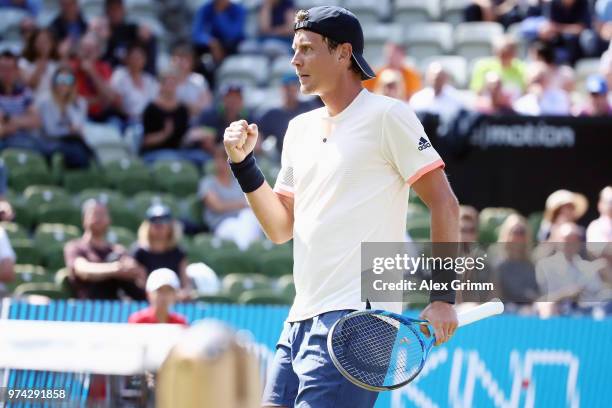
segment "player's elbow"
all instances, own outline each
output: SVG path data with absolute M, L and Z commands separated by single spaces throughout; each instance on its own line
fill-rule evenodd
M 266 234 L 267 238 L 275 244 L 279 245 L 287 242 L 291 240 L 292 238 L 292 233 L 288 233 L 284 231 L 267 231 Z

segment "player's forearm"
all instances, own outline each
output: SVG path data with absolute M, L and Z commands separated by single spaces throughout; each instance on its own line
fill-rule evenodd
M 284 204 L 279 196 L 275 193 L 266 181 L 264 184 L 256 190 L 246 195 L 248 202 L 259 221 L 266 236 L 273 242 L 277 244 L 282 244 L 293 238 L 293 215 L 289 208 Z
M 431 238 L 432 242 L 458 242 L 459 238 L 459 205 L 454 194 L 450 193 L 440 200 L 434 203 L 430 206 L 431 218 Z

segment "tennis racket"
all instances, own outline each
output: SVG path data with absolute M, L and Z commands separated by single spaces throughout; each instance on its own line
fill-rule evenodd
M 421 325 L 429 325 L 427 320 L 413 319 L 383 310 L 366 310 L 353 312 L 338 320 L 332 327 L 327 340 L 328 351 L 334 364 L 341 374 L 357 386 L 373 391 L 383 391 L 397 389 L 412 381 L 422 369 L 430 351 L 435 342 L 435 334 L 428 338 L 421 331 Z M 498 300 L 493 300 L 457 315 L 459 327 L 502 313 L 504 308 L 503 303 Z

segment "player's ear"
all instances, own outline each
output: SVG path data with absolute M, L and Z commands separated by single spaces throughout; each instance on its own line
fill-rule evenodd
M 352 45 L 349 43 L 345 43 L 340 45 L 340 52 L 338 56 L 339 60 L 342 61 L 349 61 L 350 64 L 352 53 Z

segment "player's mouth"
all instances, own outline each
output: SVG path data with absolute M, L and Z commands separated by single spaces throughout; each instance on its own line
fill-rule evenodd
M 301 81 L 305 79 L 310 77 L 309 75 L 303 74 L 298 74 L 299 80 Z

